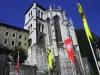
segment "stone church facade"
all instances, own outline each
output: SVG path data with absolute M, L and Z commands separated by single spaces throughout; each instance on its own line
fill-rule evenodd
M 49 9 L 46 9 L 38 4 L 34 2 L 26 12 L 25 15 L 25 22 L 24 29 L 30 30 L 29 31 L 29 43 L 28 54 L 28 58 L 26 62 L 26 64 L 31 65 L 36 65 L 38 68 L 39 72 L 43 72 L 43 70 L 45 70 L 49 69 L 48 61 L 47 60 L 46 49 L 49 48 L 53 54 L 53 58 L 57 64 L 60 69 L 60 75 L 75 75 L 76 73 L 75 65 L 71 63 L 66 52 L 66 49 L 64 44 L 64 40 L 70 37 L 71 37 L 73 42 L 73 46 L 77 55 L 76 57 L 78 62 L 78 64 L 82 65 L 81 58 L 79 50 L 79 48 L 76 37 L 73 24 L 71 20 L 66 17 L 66 12 L 61 9 L 59 5 L 58 8 L 52 8 L 50 5 Z M 83 68 L 83 66 L 79 67 L 82 68 Z

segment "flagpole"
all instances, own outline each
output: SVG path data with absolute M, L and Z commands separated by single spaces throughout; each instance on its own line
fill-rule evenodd
M 75 68 L 74 70 L 75 64 L 74 65 L 72 61 L 71 58 L 70 59 L 72 68 L 73 74 L 73 75 L 77 75 L 75 73 Z M 72 41 L 72 47 L 74 51 L 73 45 L 73 43 Z M 71 41 L 72 39 L 70 35 Z
M 19 75 L 19 68 L 18 70 L 18 75 Z
M 74 74 L 75 75 L 76 75 L 75 64 L 72 63 Z
M 92 51 L 93 57 L 95 61 L 96 65 L 99 75 L 100 75 L 100 70 L 97 62 L 96 57 L 94 53 L 93 48 L 91 43 L 90 38 L 93 40 L 91 33 L 88 26 L 84 12 L 80 4 L 81 3 L 77 3 L 78 7 L 78 11 L 81 16 L 84 26 L 85 31 L 88 39 L 91 50 Z
M 99 75 L 100 75 L 100 70 L 96 59 L 93 49 L 91 42 L 89 42 L 91 49 L 93 55 L 97 68 Z
M 73 73 L 73 75 L 74 75 L 73 64 L 72 65 L 73 61 L 72 63 L 71 59 L 70 57 L 71 65 Z M 69 27 L 68 29 L 69 36 L 71 39 L 72 42 L 72 38 L 70 34 Z M 73 47 L 73 41 L 72 43 L 72 49 Z
M 73 75 L 75 75 L 74 70 L 73 66 L 74 68 L 73 63 L 71 60 L 71 58 L 70 58 L 72 70 Z
M 72 68 L 73 74 L 74 75 L 76 75 L 75 64 L 73 64 L 72 60 L 71 62 L 71 57 L 70 59 Z M 73 45 L 73 43 L 72 41 L 72 47 L 74 51 Z M 70 36 L 71 40 L 73 39 L 71 38 Z
M 48 69 L 49 75 L 50 75 L 50 69 L 48 64 Z
M 85 75 L 85 72 L 84 72 L 84 66 L 83 65 L 82 59 L 80 54 L 80 51 L 79 50 L 78 51 L 76 50 L 76 48 L 74 48 L 74 45 L 72 41 L 72 45 L 74 50 L 78 52 L 77 53 L 79 57 L 80 63 L 83 71 L 83 73 Z M 68 27 L 69 36 L 73 40 L 73 39 L 72 37 L 71 34 L 70 34 L 71 32 L 70 31 L 71 28 L 67 26 Z M 72 19 L 70 18 L 69 22 L 71 23 L 71 25 L 73 25 Z M 75 39 L 76 37 L 74 37 Z M 77 45 L 80 46 L 77 44 Z M 73 29 L 73 30 L 75 30 Z M 75 35 L 76 36 L 76 35 Z M 77 40 L 77 39 L 76 39 Z M 77 58 L 76 58 L 77 59 Z
M 50 67 L 49 69 L 49 63 L 48 65 L 48 75 L 50 75 L 50 70 L 49 72 Z M 48 62 L 48 54 L 47 56 L 47 64 Z M 47 47 L 46 50 L 48 49 Z
M 19 50 L 18 52 L 18 61 L 19 59 Z M 19 68 L 18 69 L 18 75 L 19 75 Z M 17 66 L 19 67 L 19 65 Z

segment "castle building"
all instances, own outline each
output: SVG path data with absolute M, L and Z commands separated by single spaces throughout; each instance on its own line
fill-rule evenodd
M 28 49 L 28 41 L 29 31 L 21 28 L 10 25 L 2 23 L 0 23 L 0 46 L 3 46 L 8 49 L 13 50 L 16 48 L 14 47 L 20 47 L 26 50 Z
M 10 61 L 14 61 L 13 60 L 10 55 L 13 50 L 15 50 L 15 48 L 21 48 L 25 50 L 29 49 L 28 48 L 28 43 L 29 31 L 21 28 L 9 25 L 4 23 L 0 23 L 0 75 L 4 75 L 9 73 L 9 71 L 8 71 L 10 67 L 9 66 L 8 62 Z
M 49 9 L 46 9 L 35 2 L 29 7 L 30 8 L 26 11 L 25 16 L 25 22 L 24 29 L 30 30 L 29 31 L 29 43 L 28 54 L 28 58 L 26 62 L 26 64 L 31 65 L 36 65 L 40 70 L 44 70 L 49 68 L 48 65 L 47 57 L 46 53 L 46 49 L 49 48 L 50 48 L 51 52 L 53 53 L 53 57 L 55 60 L 55 61 L 60 69 L 60 71 L 61 75 L 75 75 L 76 72 L 74 64 L 73 67 L 74 65 L 73 69 L 70 61 L 66 52 L 66 49 L 64 44 L 64 40 L 70 37 L 72 38 L 73 44 L 73 45 L 77 45 L 78 44 L 77 41 L 73 25 L 71 21 L 72 20 L 67 19 L 66 14 L 66 12 L 61 9 L 59 5 L 58 8 L 52 8 L 51 5 Z M 76 50 L 79 51 L 79 47 L 78 46 L 74 49 L 78 49 Z M 81 59 L 80 57 L 79 60 Z

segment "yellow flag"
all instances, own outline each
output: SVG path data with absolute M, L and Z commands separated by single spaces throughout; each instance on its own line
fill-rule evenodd
M 85 31 L 89 42 L 90 43 L 92 39 L 93 42 L 93 39 L 89 28 L 88 25 L 84 12 L 81 5 L 79 4 L 81 3 L 77 3 L 78 7 L 78 11 L 82 19 L 84 26 Z M 91 39 L 91 40 L 90 41 L 90 39 Z
M 100 75 L 100 71 L 97 60 L 96 59 L 95 52 L 94 54 L 93 48 L 91 44 L 91 39 L 93 42 L 93 39 L 89 28 L 87 23 L 85 15 L 81 6 L 80 3 L 77 3 L 78 7 L 78 11 L 81 16 L 84 26 L 87 37 L 90 45 L 93 56 L 96 64 L 97 69 L 99 73 L 99 75 Z
M 51 50 L 49 49 L 46 50 L 47 54 L 48 62 L 51 69 L 53 68 L 52 65 L 52 56 L 53 58 Z

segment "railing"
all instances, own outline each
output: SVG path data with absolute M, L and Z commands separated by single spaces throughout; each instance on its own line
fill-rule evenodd
M 37 67 L 35 66 L 23 65 L 19 65 L 19 68 L 17 73 L 16 70 L 15 66 L 17 65 L 14 64 L 10 64 L 10 70 L 9 75 L 37 75 Z

